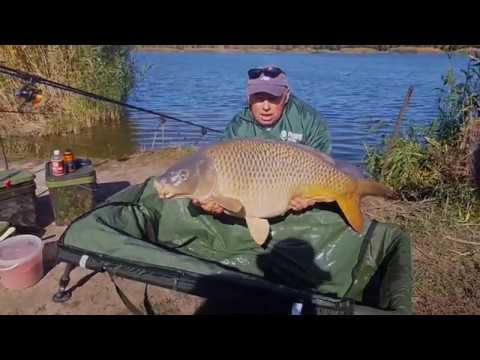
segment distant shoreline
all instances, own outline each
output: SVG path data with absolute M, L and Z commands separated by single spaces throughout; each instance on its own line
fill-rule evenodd
M 172 46 L 144 46 L 146 47 L 135 48 L 134 51 L 139 52 L 174 52 L 197 53 L 203 53 L 207 52 L 216 53 L 306 53 L 310 54 L 323 53 L 336 54 L 334 53 L 351 54 L 375 54 L 390 53 L 413 54 L 446 54 L 447 52 L 438 48 L 428 47 L 411 47 L 407 46 L 391 48 L 387 50 L 383 51 L 375 49 L 363 47 L 345 48 L 337 50 L 322 49 L 300 48 L 285 50 L 281 50 L 267 47 L 263 48 L 257 47 L 251 48 L 247 47 L 243 48 L 211 48 L 207 47 L 203 48 L 193 48 L 179 49 Z M 453 51 L 452 53 L 469 55 L 470 54 L 480 54 L 480 49 L 476 48 L 466 48 Z

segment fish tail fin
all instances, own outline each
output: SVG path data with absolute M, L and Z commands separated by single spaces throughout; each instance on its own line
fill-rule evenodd
M 360 197 L 358 193 L 349 193 L 349 194 L 341 196 L 336 199 L 338 205 L 342 211 L 347 220 L 355 231 L 359 233 L 363 231 L 364 224 L 364 220 L 363 215 L 361 212 L 360 203 Z
M 357 191 L 348 193 L 344 195 L 337 197 L 336 201 L 347 220 L 355 231 L 359 233 L 363 231 L 364 225 L 364 218 L 361 209 L 360 199 L 364 196 L 370 195 L 373 196 L 380 196 L 388 198 L 398 198 L 397 194 L 384 185 L 378 182 L 370 180 L 358 180 Z
M 370 180 L 358 180 L 357 194 L 361 197 L 369 195 L 374 196 L 379 196 L 387 198 L 396 199 L 398 198 L 398 194 L 393 191 L 384 185 L 378 182 Z

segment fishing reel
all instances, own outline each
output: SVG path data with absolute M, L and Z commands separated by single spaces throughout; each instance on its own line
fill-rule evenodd
M 26 104 L 30 103 L 33 109 L 37 109 L 41 104 L 43 99 L 42 90 L 38 88 L 34 80 L 32 80 L 23 86 L 15 95 L 20 98 L 24 99 L 24 102 L 20 105 L 18 110 L 20 111 Z

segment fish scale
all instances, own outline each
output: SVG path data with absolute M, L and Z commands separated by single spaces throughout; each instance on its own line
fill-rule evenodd
M 244 140 L 239 143 L 233 142 L 226 146 L 214 146 L 206 152 L 207 156 L 213 160 L 217 173 L 224 175 L 220 177 L 220 186 L 222 190 L 234 190 L 238 191 L 247 190 L 253 192 L 263 192 L 279 184 L 285 190 L 293 191 L 295 187 L 301 184 L 321 184 L 340 192 L 346 187 L 352 186 L 350 179 L 341 172 L 336 170 L 333 166 L 309 153 L 298 153 L 298 148 L 288 143 L 262 143 L 257 147 L 258 141 Z

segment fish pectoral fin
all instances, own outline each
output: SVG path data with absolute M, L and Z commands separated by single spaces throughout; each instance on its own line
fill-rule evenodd
M 241 202 L 235 199 L 219 195 L 216 195 L 211 197 L 211 199 L 230 212 L 235 214 L 239 214 L 243 212 L 244 208 Z
M 255 241 L 258 245 L 262 245 L 267 239 L 270 231 L 270 225 L 268 221 L 269 220 L 253 217 L 246 217 L 245 219 L 251 235 Z
M 354 230 L 360 234 L 363 230 L 364 224 L 364 220 L 363 215 L 361 211 L 360 204 L 360 198 L 358 194 L 354 193 L 350 193 L 350 194 L 339 196 L 336 200 L 338 204 L 344 215 Z

